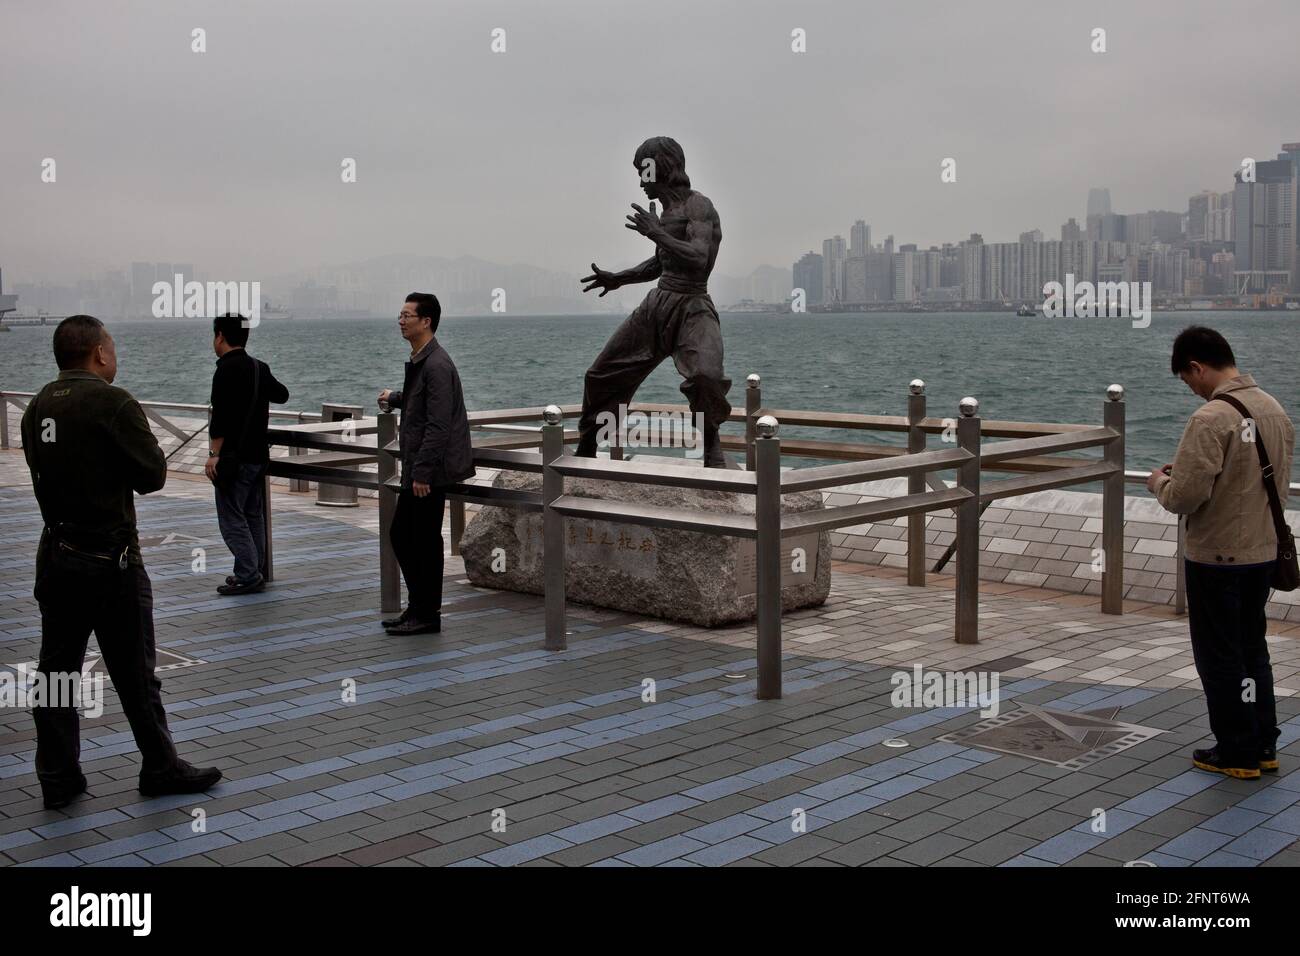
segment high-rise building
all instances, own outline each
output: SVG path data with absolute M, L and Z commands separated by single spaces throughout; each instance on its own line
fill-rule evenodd
M 1297 201 L 1297 167 L 1290 159 L 1256 162 L 1254 182 L 1245 182 L 1240 169 L 1235 175 L 1233 224 L 1237 289 L 1238 293 L 1267 291 L 1271 288 L 1290 288 L 1297 273 L 1296 205 Z
M 1089 190 L 1086 212 L 1086 217 L 1110 215 L 1112 211 L 1110 194 L 1108 188 L 1100 188 L 1094 187 Z
M 853 224 L 850 233 L 850 248 L 848 254 L 849 258 L 863 258 L 870 251 L 871 233 L 870 226 L 860 219 Z
M 1083 238 L 1082 230 L 1075 218 L 1071 217 L 1066 223 L 1061 226 L 1060 237 L 1060 241 L 1078 241 Z
M 847 258 L 847 249 L 843 237 L 838 235 L 823 241 L 822 263 L 823 271 L 823 281 L 822 304 L 827 305 L 837 304 L 844 301 L 844 264 Z
M 1022 232 L 1019 236 L 1018 242 L 1022 244 L 1028 242 L 1039 242 L 1043 241 L 1043 235 L 1042 231 L 1038 229 L 1034 229 L 1026 232 Z
M 982 237 L 976 233 L 972 233 L 969 239 L 961 244 L 960 250 L 961 264 L 960 280 L 961 290 L 961 298 L 966 301 L 983 301 L 986 297 L 984 283 L 984 246 Z
M 823 257 L 810 250 L 794 263 L 792 289 L 803 289 L 806 305 L 813 306 L 822 304 L 823 282 Z

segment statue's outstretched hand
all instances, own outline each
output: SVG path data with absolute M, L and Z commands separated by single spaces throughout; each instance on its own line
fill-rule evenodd
M 656 211 L 655 204 L 651 201 L 649 211 L 634 203 L 630 205 L 636 212 L 627 216 L 628 222 L 625 224 L 627 228 L 632 229 L 649 238 L 653 238 L 662 231 L 661 223 Z
M 581 279 L 580 282 L 591 283 L 583 289 L 583 293 L 597 289 L 601 289 L 600 298 L 609 292 L 619 288 L 619 282 L 613 273 L 601 269 L 593 262 L 591 266 L 593 273 Z

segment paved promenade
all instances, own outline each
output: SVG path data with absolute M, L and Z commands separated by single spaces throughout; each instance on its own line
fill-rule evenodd
M 154 585 L 164 696 L 180 751 L 192 763 L 221 765 L 228 778 L 208 795 L 148 800 L 135 791 L 138 757 L 115 696 L 109 691 L 103 716 L 83 722 L 83 762 L 92 794 L 62 811 L 43 811 L 32 766 L 34 735 L 29 712 L 0 708 L 0 864 L 73 866 L 224 865 L 541 865 L 1118 866 L 1138 860 L 1165 867 L 1300 865 L 1300 639 L 1280 623 L 1271 641 L 1283 731 L 1280 774 L 1240 782 L 1191 769 L 1189 751 L 1207 739 L 1204 704 L 1191 664 L 1185 621 L 1151 605 L 1104 617 L 1093 598 L 983 583 L 980 645 L 959 647 L 951 640 L 952 594 L 948 587 L 910 588 L 891 570 L 839 565 L 826 606 L 785 617 L 785 699 L 755 701 L 753 626 L 708 631 L 571 605 L 569 650 L 545 653 L 541 599 L 469 587 L 458 559 L 448 559 L 443 634 L 398 639 L 378 628 L 377 510 L 321 508 L 303 495 L 275 495 L 276 583 L 263 594 L 221 599 L 214 590 L 230 569 L 206 483 L 173 477 L 164 493 L 137 500 L 145 557 Z M 39 520 L 20 452 L 0 452 L 0 667 L 35 660 L 40 632 L 29 579 Z M 975 708 L 893 707 L 891 676 L 921 663 L 927 670 L 998 672 L 1002 715 L 986 721 Z M 1038 740 L 1049 763 L 1008 752 Z M 196 548 L 204 549 L 206 568 L 195 572 Z

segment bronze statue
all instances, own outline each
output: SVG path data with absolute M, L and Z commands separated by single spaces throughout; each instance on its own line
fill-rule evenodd
M 723 347 L 718 313 L 707 291 L 707 281 L 715 262 L 721 238 L 720 219 L 710 200 L 690 187 L 682 147 L 670 137 L 655 137 L 643 142 L 633 157 L 643 191 L 651 201 L 649 211 L 634 203 L 626 225 L 656 243 L 654 256 L 624 272 L 608 273 L 592 263 L 593 273 L 584 278 L 585 292 L 601 288 L 601 296 L 624 285 L 659 279 L 658 284 L 616 330 L 585 375 L 578 455 L 595 457 L 599 419 L 604 412 L 617 416 L 620 405 L 626 405 L 645 378 L 669 355 L 684 381 L 681 386 L 696 422 L 703 421 L 704 457 L 706 467 L 728 467 L 720 445 L 718 428 L 732 410 L 725 396 L 731 385 L 723 370 Z M 654 202 L 657 198 L 664 203 L 662 218 L 656 214 Z

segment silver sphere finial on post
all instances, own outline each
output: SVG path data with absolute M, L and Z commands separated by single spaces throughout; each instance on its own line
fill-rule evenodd
M 912 395 L 924 395 L 926 386 L 924 381 L 918 378 L 911 380 L 909 386 L 909 390 Z
M 748 388 L 758 388 L 761 383 L 761 377 L 756 373 L 752 373 L 747 376 L 746 383 Z
M 978 399 L 968 396 L 961 399 L 959 403 L 959 411 L 963 417 L 972 417 L 979 413 L 979 404 Z
M 1124 387 L 1119 384 L 1111 384 L 1106 391 L 1107 397 L 1110 401 L 1115 402 L 1123 400 L 1125 393 Z
M 776 436 L 778 431 L 779 425 L 778 420 L 773 416 L 769 415 L 765 415 L 758 418 L 755 427 L 757 437 L 762 438 L 771 438 Z
M 543 419 L 546 424 L 551 425 L 557 425 L 561 423 L 563 415 L 561 408 L 553 403 L 545 407 L 543 411 Z

